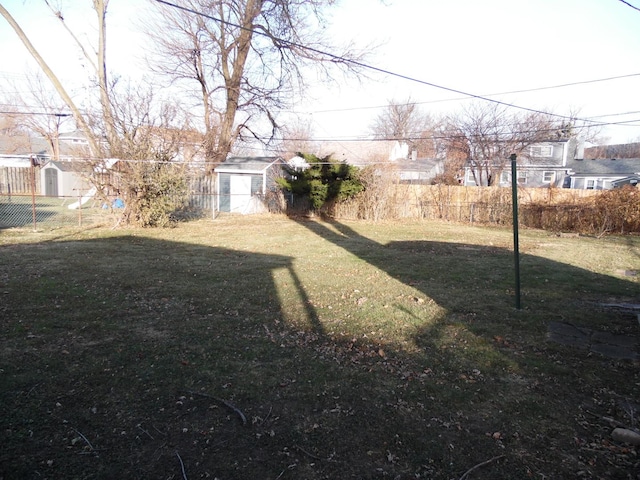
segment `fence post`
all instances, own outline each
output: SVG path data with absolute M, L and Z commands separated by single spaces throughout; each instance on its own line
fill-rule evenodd
M 82 192 L 79 188 L 78 190 L 78 217 L 79 227 L 82 227 Z

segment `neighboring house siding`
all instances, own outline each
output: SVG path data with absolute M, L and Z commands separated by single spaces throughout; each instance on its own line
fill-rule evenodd
M 640 158 L 634 158 L 586 160 L 582 158 L 584 151 L 575 139 L 543 142 L 528 147 L 518 155 L 517 169 L 518 173 L 518 184 L 530 187 L 557 187 L 600 190 L 614 188 L 620 180 L 640 175 Z M 511 183 L 511 171 L 507 164 L 499 177 L 499 185 L 506 186 Z M 474 187 L 473 173 L 468 166 L 465 172 L 465 185 Z
M 538 187 L 561 186 L 566 174 L 566 164 L 569 157 L 578 151 L 576 139 L 549 141 L 537 143 L 526 148 L 518 155 L 517 164 L 518 184 L 530 187 Z M 511 184 L 511 173 L 510 162 L 506 162 L 498 181 L 498 185 L 507 186 Z M 475 186 L 472 170 L 468 165 L 465 169 L 465 186 Z

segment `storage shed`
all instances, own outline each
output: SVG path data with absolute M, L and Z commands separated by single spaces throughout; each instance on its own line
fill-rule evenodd
M 214 170 L 217 177 L 216 210 L 220 212 L 229 212 L 245 214 L 256 213 L 266 211 L 265 196 L 268 191 L 277 188 L 274 179 L 282 175 L 283 158 L 277 157 L 229 157 Z
M 86 178 L 91 171 L 91 167 L 86 162 L 68 161 L 50 161 L 45 164 L 41 170 L 41 183 L 44 195 L 54 197 L 77 197 L 86 193 L 90 190 L 91 186 Z

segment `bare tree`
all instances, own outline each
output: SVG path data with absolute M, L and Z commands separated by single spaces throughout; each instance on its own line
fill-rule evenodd
M 38 52 L 20 26 L 6 9 L 0 3 L 0 13 L 14 30 L 24 45 L 36 61 L 44 73 L 49 79 L 55 89 L 62 99 L 72 112 L 74 118 L 77 124 L 85 134 L 89 143 L 91 149 L 92 155 L 97 155 L 100 149 L 100 145 L 98 140 L 91 130 L 84 116 L 57 76 Z M 94 0 L 94 6 L 102 6 L 106 15 L 106 4 L 101 0 Z M 105 47 L 103 41 L 101 46 Z M 103 1 L 108 2 L 108 0 Z
M 60 155 L 59 135 L 62 129 L 69 125 L 72 115 L 68 113 L 68 108 L 46 81 L 40 72 L 38 71 L 26 75 L 26 77 L 18 82 L 12 82 L 11 89 L 12 93 L 2 97 L 2 101 L 13 106 L 16 112 L 12 114 L 15 124 L 20 126 L 23 131 L 36 134 L 45 139 L 48 144 L 52 158 L 59 159 Z
M 491 186 L 498 182 L 501 174 L 505 169 L 512 153 L 519 154 L 532 144 L 547 140 L 565 139 L 572 135 L 570 125 L 558 121 L 553 117 L 547 114 L 531 112 L 513 112 L 500 104 L 486 103 L 473 103 L 459 114 L 449 117 L 443 122 L 440 135 L 448 158 L 458 163 L 463 162 L 471 170 L 476 186 Z
M 281 128 L 282 135 L 283 139 L 281 144 L 278 148 L 280 154 L 288 159 L 300 152 L 311 153 L 316 153 L 316 146 L 313 140 L 313 130 L 310 122 L 306 122 L 301 120 L 289 123 Z
M 51 82 L 54 88 L 72 113 L 77 125 L 83 132 L 90 146 L 88 158 L 83 159 L 93 167 L 88 169 L 92 174 L 90 180 L 104 199 L 113 194 L 124 194 L 126 204 L 122 219 L 145 225 L 157 225 L 166 223 L 172 209 L 180 206 L 186 190 L 183 166 L 173 162 L 178 156 L 185 157 L 181 142 L 184 138 L 177 134 L 186 126 L 179 122 L 186 117 L 174 105 L 156 100 L 151 89 L 132 88 L 130 84 L 120 82 L 118 77 L 110 78 L 107 74 L 106 40 L 107 36 L 107 11 L 109 0 L 91 0 L 97 27 L 97 51 L 84 47 L 80 39 L 66 25 L 63 13 L 48 4 L 94 70 L 97 90 L 92 91 L 95 101 L 81 111 L 60 80 L 33 46 L 27 36 L 7 11 L 0 4 L 0 12 L 14 29 L 19 37 Z M 113 163 L 108 157 L 120 157 L 118 176 L 106 175 Z
M 409 151 L 416 151 L 420 157 L 436 157 L 436 146 L 434 142 L 434 133 L 436 122 L 431 116 L 421 111 L 419 107 L 410 97 L 404 101 L 390 100 L 387 107 L 376 117 L 370 126 L 370 130 L 375 138 L 398 141 L 404 143 L 409 147 Z
M 320 52 L 327 47 L 322 42 L 322 10 L 333 0 L 182 0 L 174 2 L 179 6 L 164 6 L 148 30 L 157 49 L 151 61 L 157 71 L 183 84 L 192 85 L 191 91 L 198 94 L 199 104 L 202 108 L 206 140 L 205 144 L 210 172 L 218 164 L 225 160 L 235 142 L 244 138 L 265 139 L 258 129 L 269 128 L 266 141 L 274 138 L 278 125 L 276 118 L 277 112 L 287 104 L 293 90 L 304 82 L 303 69 L 308 66 L 321 66 L 327 75 L 336 64 L 351 69 L 355 64 L 349 61 L 360 57 L 349 47 L 338 55 L 326 56 Z
M 31 143 L 29 136 L 29 132 L 20 121 L 21 115 L 14 104 L 0 104 L 0 108 L 2 112 L 0 115 L 0 137 L 3 147 L 3 153 L 8 154 L 22 154 L 30 149 Z

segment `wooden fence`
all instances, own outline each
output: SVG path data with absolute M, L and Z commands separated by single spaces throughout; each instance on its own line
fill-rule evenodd
M 512 221 L 512 188 L 500 187 L 465 187 L 461 186 L 396 184 L 379 191 L 371 192 L 346 202 L 332 206 L 330 214 L 344 218 L 360 218 L 372 220 L 406 218 L 441 219 L 451 221 L 474 223 L 507 224 Z M 552 210 L 561 207 L 583 207 L 588 203 L 588 198 L 598 195 L 602 191 L 547 188 L 518 188 L 518 201 L 521 211 L 530 216 L 539 210 L 540 206 L 545 206 Z M 531 218 L 532 223 L 540 223 L 537 219 Z
M 32 170 L 31 168 L 15 167 L 0 167 L 0 195 L 25 194 L 32 194 L 32 183 L 35 176 L 35 193 L 40 194 L 40 173 L 39 169 Z

